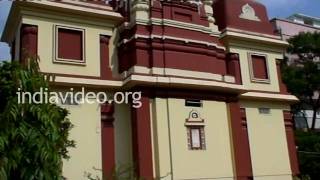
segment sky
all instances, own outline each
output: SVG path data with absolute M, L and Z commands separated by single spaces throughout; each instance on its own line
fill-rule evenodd
M 320 17 L 320 12 L 319 7 L 320 9 L 320 0 L 256 0 L 262 2 L 267 7 L 268 13 L 270 19 L 274 17 L 276 17 L 285 18 L 295 13 L 299 13 L 306 14 L 306 15 Z
M 2 36 L 2 32 L 4 28 L 9 11 L 11 6 L 11 2 L 4 0 L 0 0 L 0 37 Z M 0 61 L 7 60 L 11 59 L 10 58 L 10 51 L 8 45 L 5 43 L 0 42 Z
M 268 12 L 269 17 L 270 19 L 276 17 L 281 18 L 285 18 L 295 13 L 301 13 L 312 16 L 320 17 L 320 0 L 256 0 L 261 2 L 266 5 Z M 11 2 L 8 0 L 0 0 L 0 35 L 1 37 L 2 33 L 11 5 Z M 3 43 L 0 43 L 0 61 L 7 60 L 11 59 L 10 58 L 9 48 L 7 44 Z

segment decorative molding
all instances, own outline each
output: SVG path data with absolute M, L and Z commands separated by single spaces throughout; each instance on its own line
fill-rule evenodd
M 103 5 L 104 4 L 95 4 L 84 1 L 75 1 L 65 0 L 61 0 L 62 3 L 66 3 L 82 6 L 95 8 L 108 10 L 111 11 L 112 11 L 112 7 L 107 5 L 108 1 L 104 1 L 107 3 Z
M 169 19 L 165 19 L 153 18 L 147 19 L 141 18 L 137 18 L 135 22 L 133 24 L 132 22 L 125 28 L 129 29 L 132 28 L 135 24 L 144 25 L 151 25 L 168 26 L 177 28 L 184 29 L 201 32 L 204 33 L 209 34 L 213 36 L 219 36 L 221 32 L 217 31 L 211 29 L 213 28 L 210 27 L 199 25 L 196 24 L 183 22 Z
M 213 10 L 212 6 L 213 4 L 213 0 L 205 0 L 203 1 L 204 7 L 204 8 L 209 24 L 210 29 L 214 32 L 220 33 L 218 29 L 218 26 L 214 24 L 216 23 L 214 22 L 216 22 L 214 17 L 213 16 Z
M 294 103 L 299 101 L 296 96 L 292 95 L 278 94 L 267 93 L 253 92 L 248 92 L 240 95 L 240 99 L 260 99 L 277 101 L 281 101 L 281 102 L 285 101 L 292 102 Z
M 188 149 L 191 150 L 206 150 L 205 135 L 204 126 L 187 126 L 187 133 Z M 199 131 L 199 142 L 200 140 L 199 145 L 201 147 L 193 147 L 193 136 L 192 131 L 195 130 Z
M 149 4 L 148 1 L 144 0 L 134 0 L 131 5 L 132 6 L 131 11 L 131 13 L 137 11 L 148 11 L 150 7 L 149 8 Z
M 280 45 L 287 47 L 289 44 L 289 43 L 283 40 L 282 41 L 280 36 L 278 36 L 266 34 L 243 30 L 232 28 L 227 28 L 223 30 L 221 35 L 220 38 L 223 38 L 228 36 L 235 37 L 243 39 L 246 39 L 246 41 L 254 41 L 265 42 Z
M 132 17 L 130 21 L 131 21 L 131 24 L 134 24 L 137 20 L 141 19 L 144 20 L 148 20 L 149 18 L 149 14 L 150 6 L 149 1 L 145 0 L 134 0 L 133 2 L 132 0 L 130 11 L 131 17 Z
M 131 38 L 123 39 L 120 43 L 119 41 L 118 46 L 120 46 L 129 42 L 134 39 L 142 38 L 143 39 L 156 39 L 156 38 L 164 40 L 167 39 L 172 40 L 183 41 L 185 43 L 192 43 L 203 44 L 203 45 L 216 47 L 218 49 L 226 50 L 226 48 L 222 46 L 220 46 L 215 43 L 208 42 L 204 41 L 196 40 L 185 38 L 180 38 L 172 36 L 154 35 L 155 34 L 148 35 L 144 35 L 136 34 L 130 37 Z
M 255 8 L 251 7 L 248 3 L 243 6 L 242 7 L 242 12 L 239 16 L 240 18 L 254 21 L 261 21 L 259 17 L 258 16 L 257 17 L 254 9 Z
M 222 90 L 225 92 L 232 92 L 241 93 L 246 91 L 245 87 L 243 85 L 233 84 L 222 82 L 210 80 L 202 80 L 186 78 L 174 77 L 161 77 L 146 75 L 139 75 L 131 74 L 133 75 L 129 76 L 123 81 L 124 85 L 145 84 L 151 84 L 159 86 L 164 85 L 162 86 L 173 87 L 182 87 L 188 88 L 186 87 L 193 88 L 201 89 L 214 90 Z
M 205 126 L 204 121 L 205 120 L 200 117 L 200 113 L 197 110 L 193 109 L 192 109 L 189 114 L 189 116 L 186 120 L 185 125 L 187 129 L 187 133 L 188 147 L 189 150 L 204 150 L 206 149 L 205 136 L 204 128 Z M 193 144 L 194 137 L 193 136 L 192 131 L 195 131 L 194 130 L 198 131 L 199 139 L 199 147 L 194 147 Z
M 105 80 L 85 78 L 74 77 L 58 76 L 52 76 L 54 77 L 50 77 L 50 82 L 55 83 L 53 84 L 65 85 L 69 86 L 70 84 L 78 86 L 82 86 L 86 85 L 91 87 L 93 86 L 97 87 L 112 88 L 121 88 L 123 85 L 123 81 L 109 80 Z
M 200 114 L 197 110 L 193 109 L 189 112 L 189 115 L 187 119 L 186 120 L 185 126 L 186 125 L 195 125 L 195 126 L 199 125 L 203 126 L 204 124 L 204 119 L 202 119 Z
M 212 73 L 194 71 L 177 69 L 171 68 L 163 68 L 155 67 L 151 68 L 140 66 L 134 66 L 129 69 L 129 70 L 122 73 L 120 77 L 125 78 L 131 75 L 136 73 L 141 74 L 155 75 L 172 76 L 178 76 L 186 78 L 195 78 L 212 80 L 225 82 L 230 83 L 235 83 L 235 77 L 227 75 L 214 74 Z
M 80 4 L 75 2 L 74 3 L 74 4 L 67 4 L 58 2 L 50 1 L 32 1 L 27 4 L 31 4 L 37 6 L 37 4 L 42 5 L 54 7 L 58 7 L 62 9 L 63 10 L 69 11 L 72 10 L 84 12 L 87 14 L 96 14 L 103 15 L 107 16 L 112 17 L 115 19 L 121 20 L 122 18 L 122 17 L 119 13 L 112 11 L 104 9 L 101 10 L 90 7 L 76 6 L 75 4 Z

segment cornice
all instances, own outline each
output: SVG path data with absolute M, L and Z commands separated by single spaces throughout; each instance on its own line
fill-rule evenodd
M 282 40 L 280 36 L 270 35 L 266 34 L 262 34 L 253 32 L 236 29 L 230 28 L 226 28 L 226 29 L 222 31 L 222 33 L 220 37 L 220 39 L 225 40 L 239 39 L 241 40 L 242 39 L 246 41 L 246 42 L 250 41 L 253 42 L 257 42 L 267 44 L 271 44 L 281 46 L 285 48 L 289 45 L 287 41 Z
M 123 39 L 123 40 L 119 42 L 118 46 L 122 46 L 120 45 L 125 44 L 135 39 L 140 39 L 138 38 L 145 39 L 159 39 L 166 40 L 164 39 L 172 40 L 181 41 L 185 43 L 195 43 L 204 45 L 208 46 L 212 46 L 218 49 L 225 50 L 226 50 L 226 48 L 222 46 L 220 46 L 215 43 L 206 42 L 206 41 L 195 40 L 187 38 L 180 38 L 171 36 L 159 35 L 152 35 L 154 34 L 148 35 L 144 35 L 136 34 L 130 37 L 131 38 Z

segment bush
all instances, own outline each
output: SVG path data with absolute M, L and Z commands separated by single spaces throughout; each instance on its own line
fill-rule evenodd
M 3 180 L 19 179 L 24 180 L 30 180 L 34 179 L 41 180 L 54 180 L 62 178 L 62 158 L 68 158 L 67 151 L 67 147 L 74 147 L 74 142 L 67 139 L 72 125 L 67 117 L 68 111 L 54 104 L 47 103 L 37 104 L 30 103 L 20 104 L 19 105 L 17 91 L 21 87 L 21 91 L 35 93 L 40 87 L 45 88 L 49 88 L 48 83 L 42 74 L 39 72 L 37 60 L 30 60 L 28 67 L 23 67 L 16 63 L 4 62 L 0 64 L 0 151 L 0 179 Z

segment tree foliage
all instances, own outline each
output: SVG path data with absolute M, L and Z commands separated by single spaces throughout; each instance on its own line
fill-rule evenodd
M 300 99 L 300 103 L 294 106 L 295 111 L 307 110 L 311 109 L 314 113 L 313 112 L 312 124 L 311 129 L 314 130 L 316 121 L 316 112 L 319 111 L 320 105 L 320 97 L 318 92 L 320 92 L 320 33 L 311 33 L 302 33 L 288 40 L 290 45 L 287 51 L 291 54 L 289 57 L 287 62 L 283 64 L 283 79 L 286 84 L 289 91 Z
M 300 168 L 302 178 L 303 177 L 308 177 L 312 180 L 316 180 L 320 179 L 320 133 L 310 132 L 297 131 L 296 134 L 296 139 L 298 147 Z
M 45 88 L 49 88 L 48 83 L 42 74 L 39 72 L 37 60 L 30 60 L 29 66 L 21 66 L 15 63 L 4 62 L 0 64 L 0 152 L 0 180 L 20 180 L 31 180 L 35 179 L 40 180 L 53 180 L 62 178 L 62 158 L 68 158 L 67 147 L 74 147 L 74 142 L 67 139 L 69 131 L 72 127 L 72 125 L 67 117 L 68 111 L 54 104 L 46 103 L 37 104 L 31 103 L 19 104 L 17 93 L 19 87 L 21 91 L 34 93 L 39 91 L 40 87 Z

